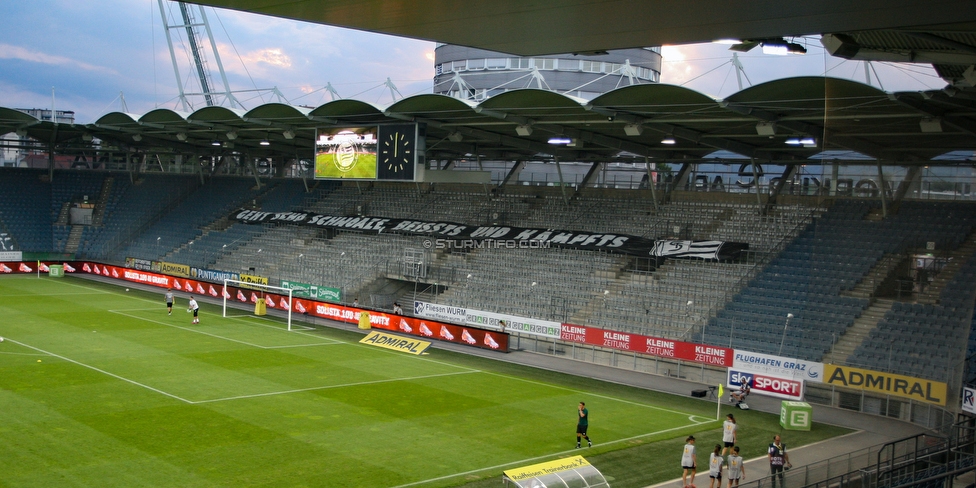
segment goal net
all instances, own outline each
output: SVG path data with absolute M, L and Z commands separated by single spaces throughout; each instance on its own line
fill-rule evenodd
M 223 317 L 228 317 L 228 305 L 245 305 L 254 308 L 259 300 L 264 300 L 265 306 L 268 311 L 277 310 L 281 312 L 286 312 L 287 320 L 287 330 L 292 331 L 292 320 L 293 300 L 292 289 L 288 288 L 253 283 L 230 279 L 225 279 L 222 292 L 223 300 Z

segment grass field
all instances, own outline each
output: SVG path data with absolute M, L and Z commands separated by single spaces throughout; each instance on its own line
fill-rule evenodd
M 161 294 L 134 291 L 72 277 L 57 279 L 17 276 L 0 278 L 0 378 L 0 486 L 156 486 L 201 487 L 228 486 L 335 486 L 364 487 L 498 485 L 501 470 L 581 453 L 613 480 L 612 487 L 638 487 L 675 477 L 683 438 L 693 432 L 703 453 L 722 437 L 713 404 L 433 349 L 419 357 L 358 344 L 359 334 L 329 328 L 288 332 L 281 322 L 253 317 L 220 318 L 218 307 L 203 304 L 200 325 L 191 325 L 184 298 L 178 300 L 172 316 L 167 316 Z M 779 430 L 775 416 L 737 411 L 745 457 L 761 455 L 770 436 Z M 575 405 L 587 401 L 594 448 L 575 451 Z M 788 434 L 792 447 L 847 432 L 817 423 L 811 432 Z

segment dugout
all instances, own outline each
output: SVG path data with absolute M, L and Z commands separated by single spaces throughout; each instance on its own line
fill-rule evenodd
M 503 483 L 507 486 L 513 486 L 521 488 L 577 488 L 609 488 L 609 484 L 601 472 L 581 456 L 575 456 L 568 458 L 507 470 L 503 473 Z

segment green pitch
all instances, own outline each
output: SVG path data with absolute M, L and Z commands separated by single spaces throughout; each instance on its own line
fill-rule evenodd
M 133 291 L 76 278 L 56 279 L 16 276 L 0 278 L 0 389 L 0 477 L 2 486 L 199 487 L 232 486 L 456 486 L 487 477 L 496 485 L 502 470 L 580 453 L 621 481 L 612 486 L 639 486 L 674 477 L 682 438 L 694 432 L 705 452 L 703 435 L 721 439 L 713 404 L 436 350 L 419 357 L 358 344 L 359 334 L 329 329 L 286 331 L 282 322 L 251 317 L 221 318 L 219 307 L 202 304 L 201 323 L 193 326 L 181 295 L 169 317 L 161 294 Z M 575 419 L 577 402 L 585 400 L 590 411 L 590 434 L 596 443 L 594 448 L 575 451 Z M 792 445 L 844 432 L 816 424 L 811 432 L 791 434 Z M 777 428 L 773 416 L 743 411 L 757 420 L 753 435 L 764 437 Z M 649 454 L 666 461 L 660 470 L 646 471 Z M 667 451 L 655 455 L 654 446 L 666 446 Z
M 316 154 L 315 163 L 315 178 L 334 179 L 332 178 L 351 179 L 377 179 L 377 157 L 375 153 L 367 152 L 361 152 L 357 154 L 356 163 L 348 171 L 344 172 L 338 168 L 335 155 L 331 153 L 324 153 Z

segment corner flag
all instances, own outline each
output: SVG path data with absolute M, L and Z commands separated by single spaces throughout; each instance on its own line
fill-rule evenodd
M 721 410 L 721 403 L 724 392 L 723 384 L 719 382 L 717 390 L 718 393 L 717 398 L 717 420 L 721 420 L 720 408 Z

